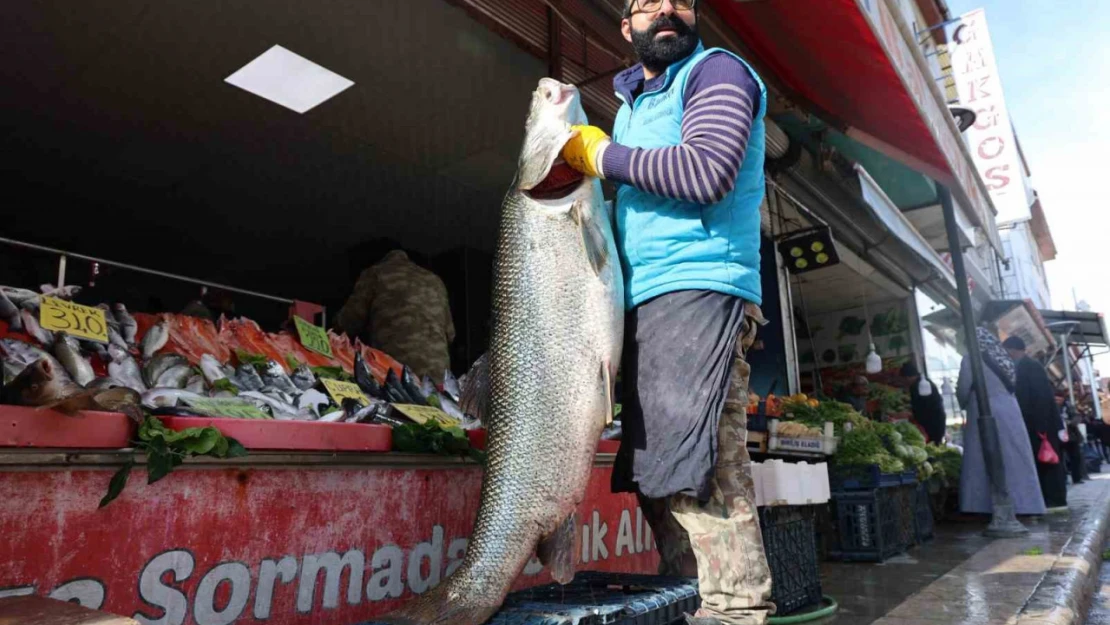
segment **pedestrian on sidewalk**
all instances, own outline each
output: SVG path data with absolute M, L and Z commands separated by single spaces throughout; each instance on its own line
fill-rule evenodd
M 1041 364 L 1027 355 L 1025 342 L 1019 336 L 1011 336 L 1002 344 L 1015 363 L 1016 375 L 1016 395 L 1030 439 L 1030 443 L 1045 504 L 1049 509 L 1067 506 L 1067 481 L 1065 465 L 1063 458 L 1064 448 L 1059 438 L 1060 424 L 1054 389 L 1046 371 Z M 1049 445 L 1055 455 L 1055 462 L 1041 462 L 1039 453 L 1043 444 Z
M 923 378 L 919 372 L 915 363 L 912 358 L 901 369 L 901 375 L 906 381 L 911 399 L 911 408 L 914 421 L 925 430 L 929 442 L 942 444 L 946 433 L 946 413 L 940 391 L 931 380 L 925 379 L 931 389 L 931 393 L 925 397 L 921 395 L 919 387 Z
M 701 607 L 685 621 L 697 625 L 763 625 L 776 608 L 770 600 L 771 581 L 756 509 L 746 439 L 747 388 L 750 370 L 745 358 L 763 321 L 761 305 L 759 210 L 764 194 L 766 87 L 752 67 L 734 53 L 718 48 L 705 48 L 698 34 L 697 0 L 625 0 L 621 32 L 640 62 L 615 76 L 612 84 L 621 102 L 611 138 L 600 128 L 580 125 L 562 152 L 568 165 L 587 175 L 617 184 L 614 218 L 618 250 L 624 267 L 627 315 L 622 373 L 622 441 L 613 472 L 613 491 L 635 492 L 654 532 L 664 574 L 698 576 Z
M 1058 400 L 1062 406 L 1062 417 L 1066 427 L 1067 437 L 1064 447 L 1067 460 L 1068 470 L 1071 476 L 1072 485 L 1082 484 L 1085 480 L 1086 474 L 1082 451 L 1084 440 L 1081 432 L 1078 427 L 1080 417 L 1073 404 L 1061 396 Z
M 991 486 L 979 431 L 979 408 L 975 393 L 986 392 L 991 414 L 996 421 L 1006 483 L 1017 515 L 1043 515 L 1046 509 L 1029 440 L 1029 436 L 1016 395 L 1016 371 L 1014 363 L 995 335 L 985 327 L 979 327 L 976 336 L 982 358 L 985 389 L 976 389 L 973 381 L 969 356 L 963 359 L 957 386 L 957 399 L 969 415 L 965 430 L 963 463 L 960 485 L 960 506 L 962 513 L 989 514 L 993 511 Z

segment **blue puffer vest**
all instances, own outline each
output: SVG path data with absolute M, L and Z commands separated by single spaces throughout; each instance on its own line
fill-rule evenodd
M 613 140 L 624 146 L 647 149 L 674 146 L 680 143 L 686 85 L 692 69 L 709 54 L 723 52 L 736 58 L 748 68 L 760 88 L 760 103 L 753 121 L 747 150 L 734 190 L 717 204 L 705 205 L 666 198 L 641 191 L 629 185 L 620 185 L 615 204 L 616 237 L 622 260 L 626 284 L 626 305 L 628 310 L 664 293 L 682 290 L 710 290 L 738 296 L 757 304 L 762 304 L 760 274 L 760 206 L 765 193 L 764 179 L 766 87 L 753 69 L 739 57 L 725 50 L 704 48 L 700 42 L 693 55 L 667 68 L 662 88 L 641 95 L 630 103 L 621 93 L 616 94 L 623 102 L 614 125 Z

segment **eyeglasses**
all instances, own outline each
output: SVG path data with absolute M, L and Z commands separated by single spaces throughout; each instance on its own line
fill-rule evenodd
M 663 0 L 632 0 L 629 4 L 627 14 L 630 15 L 637 12 L 651 13 L 660 10 L 663 4 Z M 671 0 L 671 3 L 675 10 L 680 11 L 688 11 L 693 10 L 696 6 L 698 0 Z

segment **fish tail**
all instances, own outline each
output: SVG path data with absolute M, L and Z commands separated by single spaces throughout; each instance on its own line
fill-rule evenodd
M 74 417 L 80 411 L 89 409 L 93 393 L 91 392 L 84 392 L 44 405 L 38 406 L 36 410 L 52 410 L 67 416 Z
M 493 605 L 484 605 L 474 602 L 474 597 L 462 596 L 450 591 L 451 584 L 444 583 L 419 596 L 399 609 L 373 621 L 372 624 L 407 625 L 481 625 L 490 619 L 500 608 L 500 603 Z

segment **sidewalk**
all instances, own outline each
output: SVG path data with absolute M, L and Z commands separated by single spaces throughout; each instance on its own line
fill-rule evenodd
M 936 539 L 882 564 L 825 563 L 822 567 L 823 590 L 841 604 L 839 614 L 816 623 L 827 625 L 1078 625 L 1082 620 L 1096 591 L 1102 552 L 1110 520 L 1110 474 L 1095 474 L 1089 482 L 1069 490 L 1069 509 L 1038 519 L 1021 519 L 1032 532 L 1022 539 L 991 540 L 981 535 L 987 521 L 938 524 Z

